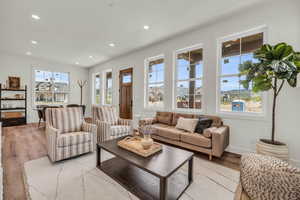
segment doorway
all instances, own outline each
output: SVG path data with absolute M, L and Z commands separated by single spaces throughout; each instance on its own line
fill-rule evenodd
M 120 69 L 119 82 L 120 80 L 119 86 L 120 84 L 119 95 L 119 104 L 120 118 L 127 119 L 132 119 L 132 108 L 133 104 L 132 99 L 132 92 L 133 76 L 132 78 L 133 72 L 133 68 L 127 68 L 129 69 L 121 70 Z

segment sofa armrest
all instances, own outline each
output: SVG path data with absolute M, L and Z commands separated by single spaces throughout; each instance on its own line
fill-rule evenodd
M 47 147 L 47 151 L 50 158 L 52 162 L 55 162 L 56 160 L 56 154 L 57 142 L 57 138 L 60 133 L 60 130 L 53 128 L 55 127 L 50 126 L 46 126 L 46 135 Z
M 111 135 L 110 133 L 111 127 L 111 123 L 106 122 L 104 121 L 96 120 L 97 132 L 97 142 L 101 142 L 109 140 Z
M 214 127 L 209 129 L 210 134 L 211 132 L 212 146 L 212 155 L 215 156 L 220 157 L 223 153 L 226 148 L 229 144 L 229 127 L 227 126 L 222 126 L 218 128 Z M 204 134 L 207 134 L 206 130 Z
M 150 125 L 156 122 L 156 118 L 144 118 L 146 119 L 139 120 L 139 127 L 146 126 L 146 125 Z

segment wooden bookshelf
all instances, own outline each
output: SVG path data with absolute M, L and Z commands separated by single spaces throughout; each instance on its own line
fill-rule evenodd
M 27 124 L 27 87 L 26 85 L 24 89 L 12 89 L 2 88 L 2 84 L 0 84 L 0 122 L 2 122 L 2 126 L 4 127 L 11 126 L 23 125 Z M 19 101 L 24 101 L 24 106 L 20 107 L 15 107 L 3 108 L 3 102 L 7 101 L 16 101 L 21 102 Z M 7 92 L 22 93 L 24 96 L 24 98 L 14 98 L 4 97 L 4 93 Z M 20 112 L 24 113 L 23 115 L 19 117 L 15 117 L 9 118 L 4 117 L 6 112 Z

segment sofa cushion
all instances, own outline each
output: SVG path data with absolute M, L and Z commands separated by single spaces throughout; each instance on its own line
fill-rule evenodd
M 163 128 L 168 127 L 170 126 L 165 124 L 159 123 L 156 123 L 152 124 L 152 127 L 156 128 L 159 127 L 165 127 Z
M 167 126 L 169 127 L 156 127 L 155 130 L 156 128 L 155 134 L 160 136 L 166 138 L 173 140 L 177 140 L 178 142 L 180 139 L 180 135 L 185 132 L 184 131 L 177 129 L 176 128 L 172 126 Z
M 213 127 L 210 128 L 206 128 L 208 129 L 203 130 L 203 134 L 202 135 L 208 138 L 211 138 L 212 136 L 212 132 L 216 130 L 217 129 L 219 128 Z
M 209 118 L 204 117 L 200 117 L 196 126 L 195 131 L 197 133 L 203 134 L 201 133 L 203 133 L 205 129 L 210 128 L 212 123 L 213 123 L 213 120 Z
M 198 119 L 190 118 L 186 118 L 180 117 L 177 122 L 176 128 L 179 129 L 181 129 L 189 132 L 192 133 L 194 132 L 198 122 Z
M 57 146 L 59 147 L 63 147 L 75 145 L 81 144 L 89 142 L 91 142 L 93 136 L 92 133 L 86 132 L 75 132 L 71 133 L 68 133 L 59 135 L 57 139 Z
M 209 138 L 207 138 L 200 134 L 194 133 L 183 133 L 185 134 L 181 134 L 180 139 L 183 142 L 191 144 L 198 146 L 207 148 L 211 148 L 211 139 Z
M 219 127 L 223 125 L 223 122 L 221 118 L 217 116 L 207 115 L 194 115 L 194 118 L 208 118 L 213 120 L 213 122 L 211 126 L 214 127 Z
M 159 123 L 170 125 L 171 125 L 172 121 L 172 119 L 173 113 L 171 112 L 157 112 L 156 115 L 156 121 Z
M 177 124 L 177 122 L 180 117 L 187 118 L 195 118 L 193 116 L 195 115 L 192 114 L 178 113 L 173 113 L 172 124 L 174 126 L 178 125 Z

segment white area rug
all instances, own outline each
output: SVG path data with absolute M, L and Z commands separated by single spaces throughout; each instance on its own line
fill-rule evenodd
M 96 154 L 94 153 L 54 164 L 49 161 L 48 157 L 45 157 L 25 163 L 25 171 L 24 175 L 28 192 L 28 199 L 35 200 L 122 200 L 134 200 L 138 199 L 112 179 L 96 168 Z M 194 181 L 181 198 L 181 200 L 232 200 L 234 196 L 234 192 L 237 186 L 239 178 L 239 172 L 196 157 L 194 159 Z M 112 156 L 104 151 L 102 157 L 107 159 Z M 187 171 L 186 167 L 180 170 Z

